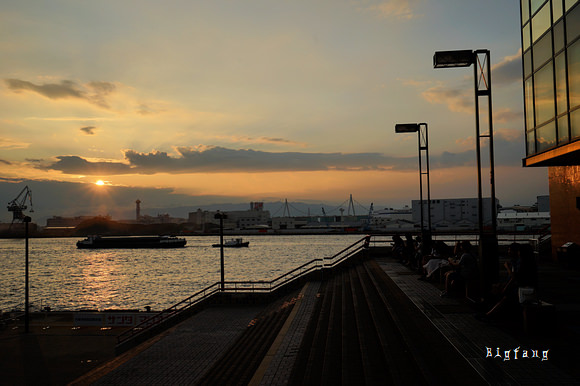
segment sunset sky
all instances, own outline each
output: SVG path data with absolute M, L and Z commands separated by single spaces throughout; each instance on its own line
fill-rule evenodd
M 74 0 L 34 1 L 6 0 L 0 10 L 0 171 L 3 198 L 12 199 L 27 181 L 66 182 L 62 187 L 83 185 L 96 192 L 127 187 L 142 192 L 159 189 L 157 206 L 176 204 L 202 205 L 211 201 L 242 202 L 272 200 L 342 202 L 351 194 L 361 203 L 401 206 L 418 197 L 417 135 L 393 133 L 395 123 L 428 122 L 430 138 L 431 194 L 434 198 L 476 197 L 477 189 L 475 162 L 473 68 L 433 70 L 432 57 L 436 50 L 489 48 L 492 57 L 497 196 L 503 205 L 534 203 L 537 195 L 548 194 L 546 169 L 522 169 L 524 150 L 518 0 L 434 0 L 192 1 L 104 0 L 91 2 Z M 34 192 L 44 198 L 55 192 Z

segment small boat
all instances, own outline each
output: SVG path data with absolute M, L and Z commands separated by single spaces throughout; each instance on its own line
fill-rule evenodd
M 121 248 L 175 248 L 184 247 L 187 242 L 184 238 L 179 238 L 172 236 L 150 236 L 128 237 L 117 237 L 89 236 L 84 240 L 78 241 L 76 244 L 78 249 Z
M 241 238 L 237 238 L 235 239 L 231 239 L 225 242 L 224 241 L 223 247 L 236 248 L 244 247 L 248 247 L 249 245 L 249 241 L 244 242 Z M 218 243 L 219 244 L 213 244 L 212 247 L 221 247 L 222 245 Z

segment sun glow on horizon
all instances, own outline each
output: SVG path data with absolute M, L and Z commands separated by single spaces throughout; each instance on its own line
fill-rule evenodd
M 104 186 L 105 184 L 106 183 L 102 180 L 97 180 L 95 183 L 95 185 L 100 186 Z

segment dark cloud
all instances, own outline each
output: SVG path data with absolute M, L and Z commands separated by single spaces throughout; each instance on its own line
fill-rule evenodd
M 110 108 L 106 100 L 106 96 L 115 90 L 115 85 L 108 82 L 90 82 L 85 85 L 80 85 L 75 82 L 68 80 L 64 80 L 59 83 L 50 83 L 38 85 L 28 81 L 17 79 L 5 79 L 5 82 L 9 89 L 15 92 L 29 91 L 34 92 L 53 100 L 64 99 L 74 99 L 83 100 L 89 103 L 105 108 Z
M 57 156 L 58 161 L 57 161 L 48 166 L 38 166 L 38 168 L 46 169 L 59 170 L 66 174 L 98 175 L 105 175 L 126 174 L 131 173 L 131 169 L 129 165 L 117 162 L 106 162 L 102 161 L 98 162 L 92 162 L 77 156 Z
M 94 135 L 95 133 L 96 127 L 92 126 L 86 126 L 88 127 L 84 127 L 80 128 L 81 131 L 88 135 Z
M 390 168 L 391 159 L 377 153 L 360 153 L 356 154 L 334 153 L 269 152 L 246 149 L 237 150 L 220 147 L 176 147 L 179 156 L 173 157 L 164 152 L 141 153 L 130 150 L 125 151 L 125 157 L 131 166 L 141 173 L 172 172 L 176 173 L 199 172 L 259 172 L 282 171 L 354 170 L 376 170 Z
M 12 165 L 12 163 L 6 160 L 0 159 L 0 163 L 2 163 L 6 165 Z
M 79 88 L 77 84 L 71 81 L 64 80 L 59 84 L 52 84 L 36 85 L 27 81 L 16 79 L 6 79 L 5 81 L 10 90 L 17 92 L 26 90 L 38 93 L 48 98 L 52 99 L 75 98 L 85 99 L 83 93 Z
M 295 143 L 295 142 L 282 138 L 263 137 L 260 137 L 260 140 L 263 140 L 264 142 L 275 143 Z
M 77 156 L 59 156 L 57 161 L 43 168 L 58 170 L 68 174 L 98 175 L 170 173 L 175 174 L 192 173 L 243 172 L 323 171 L 332 170 L 354 171 L 377 170 L 413 170 L 417 168 L 417 156 L 414 154 L 408 157 L 393 157 L 378 153 L 315 153 L 293 152 L 267 152 L 248 149 L 231 149 L 220 147 L 197 146 L 199 147 L 176 147 L 177 155 L 171 155 L 166 152 L 158 151 L 143 153 L 132 150 L 125 150 L 125 162 L 93 162 Z M 523 139 L 519 133 L 515 136 L 511 130 L 509 133 L 499 132 L 494 136 L 496 165 L 520 165 Z M 434 169 L 475 165 L 475 151 L 470 149 L 460 152 L 445 151 L 430 156 L 430 167 Z M 481 147 L 487 147 L 488 141 L 484 139 Z

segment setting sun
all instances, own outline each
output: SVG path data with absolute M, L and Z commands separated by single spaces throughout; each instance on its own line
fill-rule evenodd
M 105 182 L 101 180 L 99 180 L 95 182 L 96 185 L 101 186 L 105 185 Z

